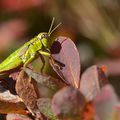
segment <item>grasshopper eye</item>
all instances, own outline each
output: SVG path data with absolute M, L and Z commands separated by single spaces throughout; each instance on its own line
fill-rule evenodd
M 40 37 L 44 38 L 48 38 L 48 34 L 42 34 L 42 36 Z
M 40 40 L 43 38 L 43 35 L 42 35 L 37 38 Z
M 40 40 L 44 38 L 48 38 L 48 34 L 43 34 L 40 36 L 39 37 Z

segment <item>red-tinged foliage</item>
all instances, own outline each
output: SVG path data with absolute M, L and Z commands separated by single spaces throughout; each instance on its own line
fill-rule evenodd
M 70 38 L 59 36 L 53 44 L 51 48 L 52 57 L 54 60 L 55 61 L 51 60 L 50 62 L 53 68 L 64 81 L 68 84 L 76 88 L 79 88 L 80 76 L 80 61 L 79 54 L 75 45 Z
M 38 73 L 31 69 L 27 68 L 22 68 L 22 69 L 19 74 L 18 72 L 10 74 L 11 77 L 16 80 L 16 91 L 19 96 L 30 112 L 34 117 L 34 119 L 44 119 L 58 120 L 59 118 L 63 120 L 74 120 L 72 119 L 81 120 L 97 120 L 96 118 L 103 120 L 110 119 L 108 120 L 113 120 L 114 116 L 116 116 L 112 114 L 115 113 L 115 104 L 119 104 L 115 93 L 114 92 L 112 87 L 110 87 L 109 83 L 106 77 L 106 67 L 103 66 L 99 67 L 96 65 L 94 65 L 90 67 L 86 70 L 84 71 L 80 79 L 80 61 L 79 54 L 75 45 L 69 38 L 63 37 L 58 37 L 51 47 L 51 52 L 50 63 L 53 68 L 58 75 L 65 81 L 61 83 L 61 81 L 54 78 L 48 75 L 40 73 Z M 42 93 L 45 89 L 42 88 L 47 88 L 47 90 L 48 90 L 54 93 L 50 96 L 47 94 L 46 96 L 42 95 Z M 110 108 L 112 112 L 108 112 Z M 103 108 L 104 113 L 100 111 L 102 111 Z
M 80 112 L 83 108 L 86 102 L 86 101 L 83 95 L 78 90 L 73 88 L 74 87 L 65 87 L 55 94 L 52 100 L 52 110 L 54 113 L 56 115 L 60 117 L 71 117 L 75 116 L 73 117 L 78 117 L 80 114 Z
M 112 86 L 111 85 L 108 85 L 104 86 L 101 90 L 101 92 L 97 94 L 98 95 L 94 98 L 93 102 L 96 114 L 96 117 L 97 115 L 99 119 L 104 120 L 108 120 L 106 119 L 111 120 L 115 120 L 116 108 L 119 103 L 118 98 Z
M 120 74 L 120 66 L 119 68 L 120 64 L 120 59 L 119 58 L 117 59 L 111 59 L 113 60 L 109 59 L 104 59 L 96 61 L 96 64 L 100 65 L 104 65 L 102 64 L 106 65 L 108 70 L 107 70 L 109 75 L 114 76 L 119 76 Z
M 43 117 L 43 119 L 47 120 L 46 119 L 50 119 L 50 120 L 58 120 L 58 118 L 53 113 L 51 109 L 51 99 L 50 98 L 40 98 L 37 100 L 37 105 L 39 110 L 44 116 L 42 116 Z M 49 112 L 48 112 L 49 111 Z M 45 117 L 44 117 L 45 116 Z
M 92 102 L 88 102 L 85 106 L 81 113 L 81 119 L 84 120 L 93 120 L 95 115 L 95 109 Z
M 21 66 L 13 71 L 13 69 L 9 71 L 4 71 L 5 78 L 1 79 L 0 84 L 0 113 L 7 114 L 7 120 L 38 120 L 37 118 L 44 120 L 57 120 L 63 118 L 59 120 L 120 120 L 120 102 L 117 97 L 116 92 L 120 94 L 119 90 L 120 62 L 120 17 L 119 13 L 120 9 L 120 0 L 76 0 L 78 1 L 62 0 L 0 0 L 0 57 L 1 61 L 15 48 L 21 44 L 21 41 L 17 41 L 20 39 L 25 43 L 26 38 L 30 38 L 40 32 L 48 31 L 49 28 L 50 18 L 54 17 L 62 23 L 62 27 L 58 28 L 54 33 L 52 32 L 49 40 L 59 35 L 64 35 L 68 37 L 58 37 L 53 44 L 51 51 L 52 55 L 50 59 L 50 62 L 54 70 L 48 68 L 48 58 L 45 57 L 45 65 L 44 74 L 34 71 L 34 68 L 40 69 L 43 64 L 37 59 L 34 64 L 29 65 L 36 65 L 30 69 L 26 68 L 22 69 L 24 71 L 21 76 Z M 92 66 L 87 69 L 86 68 L 92 64 L 100 58 L 99 65 L 105 65 L 108 67 L 96 65 Z M 106 72 L 109 77 L 110 82 L 115 85 L 117 91 L 110 85 L 106 77 Z M 56 71 L 63 80 L 59 78 L 52 78 L 55 76 L 54 71 Z M 80 59 L 76 47 L 72 41 L 76 41 L 76 44 L 80 53 Z M 49 51 L 48 49 L 46 50 L 43 45 L 42 50 Z M 86 69 L 87 70 L 81 72 L 81 63 L 82 65 L 82 70 Z M 7 78 L 10 72 L 11 79 Z M 25 110 L 29 111 L 29 117 Z M 12 72 L 16 72 L 19 70 L 18 74 Z M 21 52 L 25 53 L 25 49 Z M 69 36 L 72 40 L 70 42 Z M 36 64 L 37 61 L 40 64 Z
M 77 51 L 74 50 L 76 48 L 72 46 L 73 48 L 73 51 L 71 51 L 70 43 L 71 45 L 73 44 L 69 42 L 69 40 L 67 37 L 66 39 L 63 37 L 59 37 L 54 43 L 51 50 L 53 59 L 50 61 L 53 68 L 58 74 L 63 79 L 71 86 L 77 88 L 73 82 L 71 82 L 72 80 L 72 78 L 75 72 L 75 70 L 80 70 L 80 66 L 78 62 L 79 60 L 74 59 L 74 56 L 69 59 L 68 55 L 73 56 L 73 52 L 76 59 L 78 56 Z M 80 87 L 79 89 L 80 91 L 84 96 L 88 102 L 94 100 L 98 93 L 100 93 L 102 87 L 108 84 L 108 81 L 105 74 L 106 74 L 106 67 L 101 66 L 101 67 L 94 65 L 86 70 L 82 75 L 80 81 L 80 78 L 78 78 L 80 82 Z M 68 104 L 70 101 L 70 99 L 66 100 L 64 97 L 65 91 L 60 91 L 53 97 L 52 104 L 52 109 L 56 115 L 59 115 L 60 117 L 64 114 L 63 113 L 68 116 L 69 116 L 68 113 L 70 114 L 74 113 L 75 108 L 72 108 L 73 111 L 71 112 L 69 111 L 71 107 L 70 108 L 65 104 Z M 94 106 L 90 104 L 90 108 L 88 103 L 84 101 L 87 105 L 82 110 L 81 116 L 86 120 L 90 120 L 94 118 L 95 114 Z M 67 107 L 69 112 L 67 113 L 64 113 L 64 108 L 66 108 L 66 105 Z M 73 61 L 76 62 L 77 60 L 77 64 L 74 64 Z M 69 106 L 73 104 L 74 103 L 70 103 L 69 105 Z M 73 69 L 69 69 L 69 67 L 70 65 L 70 68 L 74 68 Z M 65 46 L 67 42 L 68 43 L 67 46 Z M 67 73 L 70 73 L 71 71 L 72 75 Z M 64 41 L 67 41 L 65 44 Z M 78 77 L 77 74 L 76 72 L 76 76 Z M 67 94 L 68 94 L 69 97 L 69 91 Z M 71 95 L 73 98 L 72 92 Z M 69 60 L 69 61 L 66 60 L 70 59 Z M 65 75 L 68 74 L 68 76 Z M 74 99 L 76 99 L 75 96 Z M 64 61 L 66 62 L 63 62 Z M 68 79 L 65 79 L 66 78 Z
M 80 87 L 80 91 L 81 91 L 88 101 L 93 100 L 97 94 L 102 90 L 100 89 L 108 83 L 108 81 L 105 75 L 101 69 L 100 67 L 99 69 L 99 67 L 95 65 L 90 67 L 85 71 L 84 72 L 81 77 Z
M 100 68 L 102 72 L 107 73 L 108 71 L 108 70 L 107 66 L 104 65 L 100 67 Z
M 27 27 L 26 21 L 22 19 L 13 19 L 15 20 L 11 20 L 1 23 L 0 26 L 0 50 L 6 50 L 11 44 L 11 43 L 23 35 L 24 35 L 25 31 L 26 31 Z
M 115 116 L 115 120 L 119 120 L 120 118 L 120 105 L 118 105 L 120 104 L 116 105 L 116 109 Z
M 16 12 L 26 10 L 36 7 L 41 6 L 44 2 L 44 0 L 2 0 L 1 5 L 3 6 L 1 7 L 5 9 L 3 10 L 12 11 L 18 11 Z

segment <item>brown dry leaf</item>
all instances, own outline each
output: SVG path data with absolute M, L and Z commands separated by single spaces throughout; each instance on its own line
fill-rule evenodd
M 26 109 L 25 105 L 21 102 L 14 103 L 16 102 L 2 101 L 0 99 L 0 113 L 3 114 L 7 114 L 9 113 L 20 114 L 24 115 L 28 114 L 26 110 L 24 109 Z
M 32 120 L 32 119 L 24 115 L 14 114 L 7 114 L 6 119 L 7 120 Z
M 19 95 L 14 95 L 10 93 L 11 92 L 3 87 L 5 86 L 0 85 L 0 113 L 5 114 L 9 113 L 22 114 L 27 114 L 26 107 L 22 101 L 21 103 L 21 99 L 17 96 Z
M 63 83 L 59 80 L 52 77 L 50 75 L 38 73 L 28 68 L 23 68 L 24 71 L 37 82 L 37 83 L 50 89 L 53 91 L 56 91 L 62 87 L 63 87 Z
M 6 91 L 0 92 L 0 100 L 5 101 L 7 101 L 17 103 L 15 102 L 20 102 L 21 100 L 18 95 L 15 95 L 11 94 L 9 90 L 4 90 Z
M 37 104 L 36 106 L 37 98 L 37 94 L 35 90 L 34 85 L 32 83 L 32 79 L 29 77 L 28 77 L 26 73 L 22 70 L 19 75 L 16 82 L 16 91 L 19 96 L 23 101 L 28 108 L 33 111 L 37 109 Z

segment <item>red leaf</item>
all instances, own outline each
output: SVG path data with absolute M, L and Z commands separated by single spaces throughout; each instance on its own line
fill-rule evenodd
M 80 63 L 79 54 L 75 45 L 70 38 L 64 37 L 59 36 L 53 44 L 51 48 L 51 50 L 52 56 L 54 60 L 50 60 L 50 62 L 53 68 L 56 72 L 67 84 L 71 85 L 76 88 L 80 87 L 79 86 L 80 74 Z
M 37 105 L 41 113 L 47 117 L 47 119 L 54 120 L 59 120 L 57 118 L 53 113 L 51 109 L 51 99 L 49 98 L 39 98 L 37 101 Z
M 73 88 L 74 87 L 66 87 L 60 90 L 60 91 L 56 93 L 52 100 L 52 110 L 54 113 L 56 115 L 60 117 L 69 116 L 74 116 L 74 117 L 80 114 L 80 112 L 83 108 L 86 102 L 85 98 L 84 97 L 78 90 Z
M 88 102 L 88 104 L 87 102 L 83 110 L 82 111 L 81 116 L 81 120 L 94 120 L 95 112 L 95 110 L 92 102 Z M 95 120 L 96 120 L 96 119 L 95 118 Z
M 96 113 L 96 114 L 100 120 L 118 120 L 114 118 L 116 117 L 115 116 L 116 108 L 119 103 L 118 98 L 112 86 L 108 84 L 109 85 L 104 86 L 101 91 L 95 98 L 93 101 L 94 106 Z
M 100 92 L 101 88 L 102 87 L 108 83 L 107 78 L 106 78 L 104 73 L 102 69 L 101 68 L 96 66 L 95 64 L 94 66 L 92 66 L 89 68 L 82 74 L 81 79 L 80 86 L 80 90 L 87 99 L 88 101 L 93 100 L 94 97 Z

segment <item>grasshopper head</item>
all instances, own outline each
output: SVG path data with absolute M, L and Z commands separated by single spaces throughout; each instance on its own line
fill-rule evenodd
M 37 37 L 41 42 L 42 44 L 45 48 L 50 48 L 48 47 L 49 45 L 49 36 L 47 32 L 41 32 L 43 33 L 39 33 Z
M 60 23 L 55 27 L 52 29 L 54 21 L 54 18 L 53 18 L 50 28 L 48 32 L 49 33 L 45 32 L 39 33 L 37 37 L 41 42 L 44 47 L 50 49 L 51 44 L 51 40 L 50 42 L 49 38 L 53 32 L 54 31 L 62 24 Z

